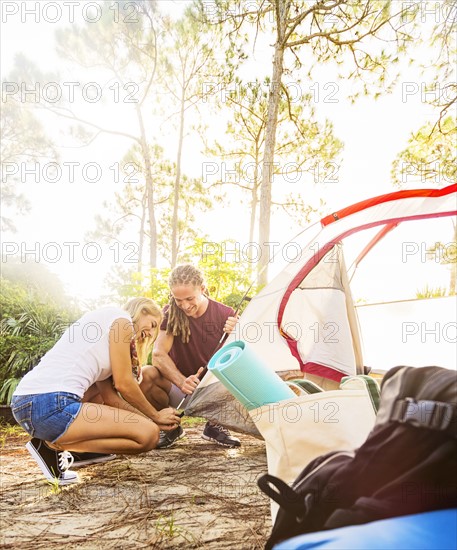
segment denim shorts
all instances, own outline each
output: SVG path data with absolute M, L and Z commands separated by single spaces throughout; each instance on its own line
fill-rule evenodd
M 81 398 L 74 394 L 65 392 L 54 392 L 50 393 L 12 396 L 11 408 L 13 416 L 21 427 L 33 437 L 52 442 L 54 442 L 64 435 L 78 414 L 82 405 Z

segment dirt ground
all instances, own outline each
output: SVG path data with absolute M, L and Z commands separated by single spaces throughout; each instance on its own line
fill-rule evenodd
M 35 462 L 23 446 L 30 438 L 19 428 L 0 427 L 1 441 L 1 499 L 0 544 L 1 548 L 40 549 L 61 548 L 84 549 L 167 549 L 188 548 L 253 550 L 263 548 L 271 528 L 269 501 L 257 488 L 256 479 L 267 470 L 264 441 L 242 434 L 237 434 L 243 442 L 240 449 L 228 449 L 201 439 L 202 420 L 186 419 L 183 424 L 187 435 L 170 449 L 153 451 L 132 457 L 121 456 L 110 462 L 79 469 L 81 483 L 59 488 L 46 482 Z

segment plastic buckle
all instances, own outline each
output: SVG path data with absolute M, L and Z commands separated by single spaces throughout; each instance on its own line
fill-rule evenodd
M 439 431 L 443 431 L 448 428 L 452 420 L 454 410 L 451 404 L 442 402 L 427 400 L 416 401 L 410 397 L 403 400 L 397 401 L 397 405 L 400 405 L 400 410 L 396 420 L 401 423 L 407 423 L 417 427 L 426 428 Z

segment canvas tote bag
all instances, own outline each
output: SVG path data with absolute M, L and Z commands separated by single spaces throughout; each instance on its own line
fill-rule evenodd
M 319 456 L 331 451 L 342 450 L 354 450 L 363 444 L 374 425 L 379 397 L 379 388 L 376 382 L 364 375 L 344 377 L 339 389 L 303 395 L 254 409 L 248 412 L 266 443 L 268 473 L 283 479 L 287 483 L 291 483 L 309 462 Z M 272 503 L 272 518 L 274 522 L 278 505 Z

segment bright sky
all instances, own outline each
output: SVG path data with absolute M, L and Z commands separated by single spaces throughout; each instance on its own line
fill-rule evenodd
M 127 263 L 136 245 L 134 237 L 123 246 L 87 245 L 84 234 L 95 227 L 94 215 L 103 211 L 102 202 L 113 197 L 113 172 L 130 144 L 125 138 L 98 138 L 90 147 L 83 149 L 61 148 L 62 160 L 77 161 L 74 174 L 98 181 L 81 183 L 81 178 L 74 184 L 68 182 L 69 168 L 64 168 L 61 181 L 50 184 L 42 174 L 37 183 L 29 179 L 20 188 L 32 204 L 32 212 L 14 220 L 19 231 L 15 234 L 4 233 L 3 244 L 8 252 L 18 251 L 23 257 L 31 249 L 37 251 L 46 265 L 61 277 L 69 293 L 84 299 L 97 298 L 103 291 L 103 281 L 110 268 L 118 262 Z M 426 122 L 436 120 L 437 112 L 426 103 L 420 90 L 423 80 L 417 69 L 404 67 L 402 76 L 393 93 L 376 101 L 371 98 L 362 98 L 354 106 L 343 98 L 351 82 L 337 82 L 332 72 L 323 67 L 312 86 L 318 97 L 315 105 L 321 120 L 327 117 L 333 122 L 336 135 L 344 141 L 344 163 L 336 169 L 335 180 L 323 186 L 310 186 L 298 192 L 309 195 L 313 203 L 321 196 L 327 201 L 323 214 L 375 195 L 394 191 L 390 181 L 391 163 L 407 143 L 410 133 Z M 52 71 L 60 63 L 53 47 L 53 34 L 58 25 L 69 25 L 69 12 L 65 10 L 60 22 L 52 23 L 45 20 L 55 18 L 53 2 L 10 2 L 2 1 L 1 53 L 2 79 L 6 79 L 16 53 L 23 52 L 45 71 Z M 233 193 L 228 205 L 204 216 L 200 221 L 201 230 L 217 242 L 232 238 L 245 244 L 249 217 L 245 200 Z M 183 161 L 185 174 L 201 176 L 203 158 L 199 139 L 190 133 L 186 139 Z M 280 214 L 274 214 L 272 222 L 271 240 L 284 242 L 302 229 Z M 105 123 L 128 129 L 132 122 L 130 106 L 117 104 L 114 111 L 104 110 Z M 245 71 L 268 61 L 272 51 L 260 45 L 255 57 Z M 172 160 L 175 155 L 175 137 L 166 134 L 158 138 Z M 93 18 L 91 11 L 83 12 L 89 2 L 72 2 L 75 7 L 75 21 L 81 21 L 81 12 Z M 211 116 L 212 131 L 222 135 L 226 123 Z M 175 9 L 181 2 L 161 2 L 168 10 Z M 72 81 L 71 66 L 64 66 L 65 80 Z M 58 133 L 58 123 L 50 120 L 47 127 Z M 41 7 L 37 15 L 28 12 L 36 3 Z M 101 114 L 97 105 L 93 105 L 94 119 Z M 414 181 L 408 181 L 405 187 L 414 187 Z M 441 267 L 442 278 L 448 277 L 446 271 Z M 97 175 L 95 163 L 100 171 Z

